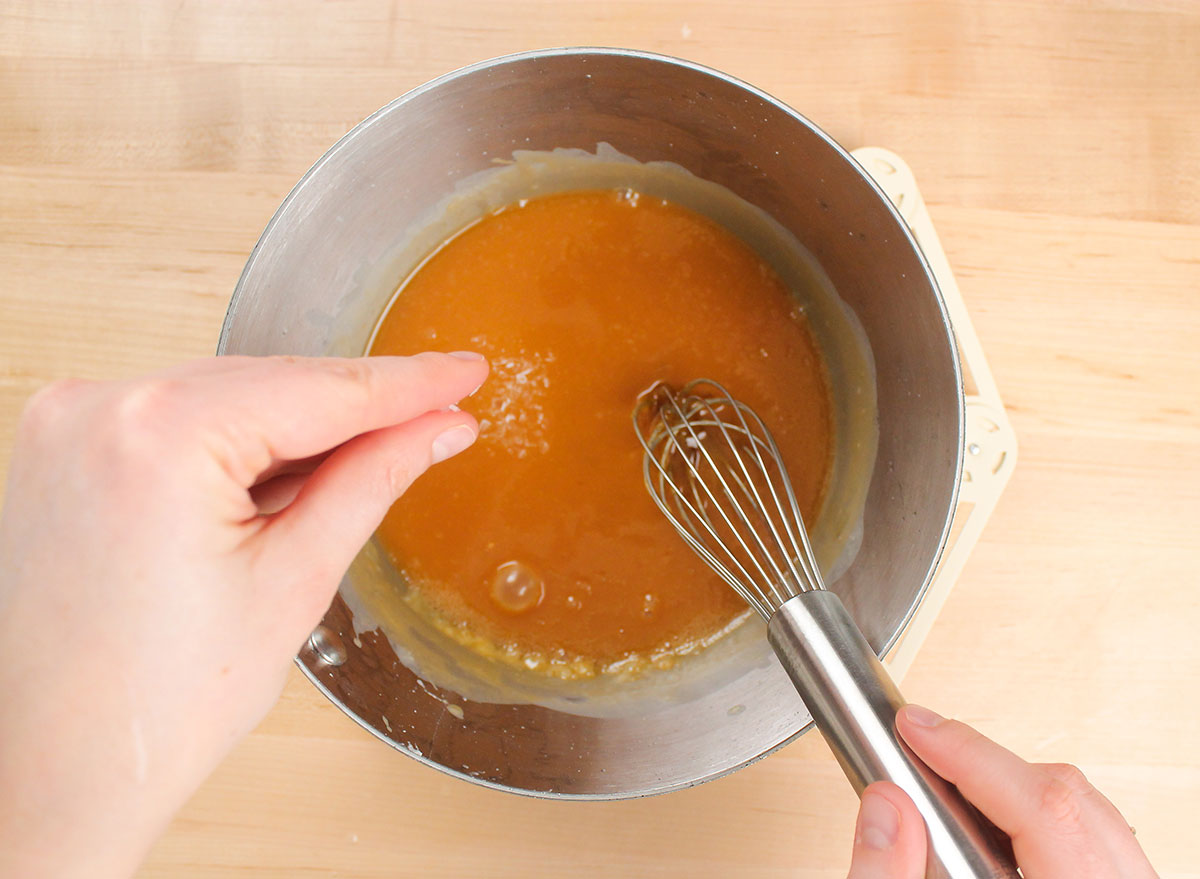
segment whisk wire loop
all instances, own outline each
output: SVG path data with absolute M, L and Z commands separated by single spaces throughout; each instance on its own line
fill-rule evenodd
M 779 606 L 798 593 L 823 588 L 793 488 L 773 436 L 754 410 L 733 399 L 721 385 L 710 380 L 695 380 L 676 392 L 659 383 L 644 393 L 634 415 L 634 424 L 644 450 L 643 477 L 654 501 L 688 543 L 717 574 L 729 584 L 764 618 L 769 619 Z
M 749 415 L 756 423 L 771 451 L 771 458 L 780 477 L 778 481 L 785 491 L 788 507 L 785 512 L 776 491 L 776 481 L 771 480 L 767 482 L 781 519 L 786 529 L 792 552 L 787 555 L 789 562 L 800 566 L 800 571 L 792 570 L 802 591 L 808 591 L 814 588 L 824 588 L 820 572 L 815 562 L 815 556 L 792 484 L 783 465 L 782 457 L 773 437 L 758 414 L 743 404 L 737 403 L 739 410 Z M 759 456 L 759 464 L 766 470 L 766 465 Z
M 705 533 L 717 546 L 722 546 L 713 522 L 703 510 L 703 500 L 698 494 L 700 482 L 693 480 L 693 502 L 680 488 L 666 468 L 673 449 L 677 451 L 684 447 L 674 429 L 659 422 L 648 439 L 642 432 L 640 406 L 634 417 L 639 437 L 647 453 L 644 460 L 644 477 L 654 502 L 672 523 L 683 538 L 719 576 L 733 588 L 761 615 L 769 618 L 770 611 L 766 603 L 744 585 L 754 579 L 736 556 L 725 552 L 724 558 L 718 557 L 700 537 Z M 700 446 L 704 438 L 698 434 L 694 427 L 689 426 L 689 438 L 696 447 Z M 686 455 L 681 455 L 691 472 L 698 475 L 695 465 Z M 667 452 L 661 457 L 653 452 L 653 447 L 663 443 Z M 666 403 L 676 409 L 677 414 L 683 414 L 672 396 Z M 651 464 L 657 473 L 657 481 L 652 477 Z M 697 521 L 703 526 L 703 532 L 695 526 Z M 668 503 L 668 497 L 674 502 L 674 510 Z M 681 418 L 686 425 L 688 420 Z M 736 571 L 730 570 L 730 564 Z
M 771 584 L 780 604 L 796 592 L 784 588 L 793 584 L 798 591 L 805 591 L 806 584 L 820 581 L 808 567 L 805 554 L 797 543 L 795 532 L 802 520 L 791 483 L 783 466 L 780 453 L 773 437 L 757 414 L 742 403 L 732 400 L 726 392 L 725 396 L 733 407 L 743 431 L 753 441 L 749 444 L 760 472 L 766 476 L 764 482 L 770 493 L 777 516 L 765 515 L 764 519 L 778 545 L 785 548 L 781 555 L 791 577 L 790 583 L 780 574 L 779 579 Z M 737 462 L 746 476 L 748 485 L 760 509 L 767 509 L 764 502 L 742 456 L 737 454 Z M 783 484 L 791 509 L 784 510 L 776 486 L 777 482 Z M 764 445 L 767 449 L 774 466 L 776 479 L 772 479 L 770 471 L 762 453 Z M 785 544 L 776 523 L 781 523 L 789 540 Z M 746 420 L 748 415 L 756 424 L 758 432 L 753 432 Z M 728 441 L 728 429 L 724 423 L 720 423 L 720 429 Z M 808 576 L 802 576 L 797 563 Z M 736 445 L 730 439 L 730 445 L 736 449 Z
M 695 497 L 699 488 L 709 500 L 709 508 L 718 511 L 723 523 L 764 582 L 774 591 L 774 584 L 784 576 L 751 517 L 738 499 L 738 494 L 730 486 L 730 477 L 736 477 L 736 470 L 728 471 L 714 459 L 711 443 L 706 442 L 707 436 L 701 437 L 696 429 L 697 425 L 714 428 L 719 431 L 730 449 L 734 450 L 733 460 L 741 469 L 746 479 L 743 492 L 747 489 L 757 498 L 757 489 L 724 423 L 709 400 L 701 397 L 688 399 L 690 405 L 686 411 L 681 408 L 677 399 L 671 398 L 670 404 L 686 429 L 699 457 L 703 458 L 721 490 L 719 496 L 710 481 L 704 478 L 693 456 L 685 455 L 681 458 L 687 465 L 691 479 L 689 485 Z M 678 434 L 670 419 L 664 419 L 664 425 L 678 446 Z M 715 538 L 717 534 L 709 517 L 704 515 L 708 530 Z M 702 512 L 708 512 L 702 501 L 698 506 Z M 699 420 L 693 423 L 694 416 L 699 416 Z

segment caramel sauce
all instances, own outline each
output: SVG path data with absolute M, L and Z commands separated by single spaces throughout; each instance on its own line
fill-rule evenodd
M 698 213 L 629 190 L 572 192 L 517 202 L 485 218 L 446 242 L 407 279 L 377 328 L 370 354 L 408 354 L 426 350 L 478 350 L 491 360 L 492 376 L 464 405 L 481 420 L 477 446 L 424 474 L 389 512 L 378 533 L 381 544 L 411 585 L 410 599 L 475 648 L 564 678 L 669 663 L 726 630 L 747 611 L 745 604 L 697 558 L 653 504 L 642 481 L 642 453 L 630 421 L 639 394 L 659 379 L 677 385 L 700 376 L 716 379 L 756 410 L 776 435 L 809 527 L 820 506 L 832 456 L 831 402 L 823 364 L 801 308 L 767 264 L 736 236 Z

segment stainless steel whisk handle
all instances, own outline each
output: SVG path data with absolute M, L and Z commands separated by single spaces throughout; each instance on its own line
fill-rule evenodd
M 901 787 L 912 799 L 926 822 L 930 847 L 926 879 L 1020 879 L 1015 863 L 980 814 L 951 786 L 919 760 L 900 739 L 895 728 L 895 715 L 906 702 L 836 594 L 821 589 L 799 594 L 784 603 L 768 622 L 769 640 L 857 793 L 874 781 L 889 780 Z

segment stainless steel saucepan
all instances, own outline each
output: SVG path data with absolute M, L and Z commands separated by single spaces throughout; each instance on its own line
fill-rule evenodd
M 962 384 L 953 336 L 935 280 L 901 219 L 874 183 L 838 144 L 791 108 L 733 77 L 684 61 L 640 52 L 608 49 L 559 49 L 503 57 L 456 71 L 411 91 L 358 125 L 314 165 L 277 210 L 250 257 L 230 305 L 218 348 L 221 354 L 360 354 L 399 277 L 387 275 L 397 245 L 465 180 L 522 150 L 593 149 L 602 142 L 641 162 L 669 161 L 726 188 L 772 216 L 812 254 L 857 318 L 874 359 L 878 441 L 840 424 L 839 450 L 867 450 L 860 542 L 845 572 L 831 581 L 875 650 L 883 654 L 902 633 L 933 574 L 955 504 L 963 438 Z M 445 683 L 487 676 L 449 653 L 442 675 L 416 675 L 406 644 L 396 647 L 364 617 L 351 618 L 357 581 L 397 576 L 369 547 L 298 661 L 305 672 L 340 708 L 384 742 L 437 768 L 479 784 L 526 794 L 562 798 L 632 798 L 691 786 L 744 766 L 812 728 L 811 718 L 762 636 L 731 640 L 716 661 L 685 663 L 618 708 L 597 710 L 584 688 L 555 700 L 479 698 L 472 688 Z M 864 387 L 830 370 L 835 398 L 845 408 Z M 438 651 L 436 632 L 417 633 L 408 647 Z

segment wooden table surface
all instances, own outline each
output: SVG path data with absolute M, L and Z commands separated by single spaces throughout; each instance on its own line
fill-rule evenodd
M 237 274 L 272 211 L 308 166 L 364 115 L 431 77 L 488 56 L 560 44 L 621 45 L 673 53 L 729 71 L 790 102 L 848 147 L 885 145 L 908 159 L 923 190 L 1021 440 L 1020 467 L 906 682 L 906 695 L 973 723 L 1034 761 L 1074 761 L 1121 807 L 1164 877 L 1200 877 L 1200 632 L 1200 4 L 1186 0 L 1071 2 L 621 2 L 285 0 L 258 2 L 0 2 L 0 466 L 6 462 L 21 401 L 56 376 L 120 377 L 212 351 Z M 447 778 L 377 744 L 294 674 L 279 705 L 178 816 L 143 868 L 142 877 L 642 876 L 845 877 L 856 800 L 819 737 L 811 734 L 768 760 L 702 788 L 643 801 L 568 805 L 510 797 Z

